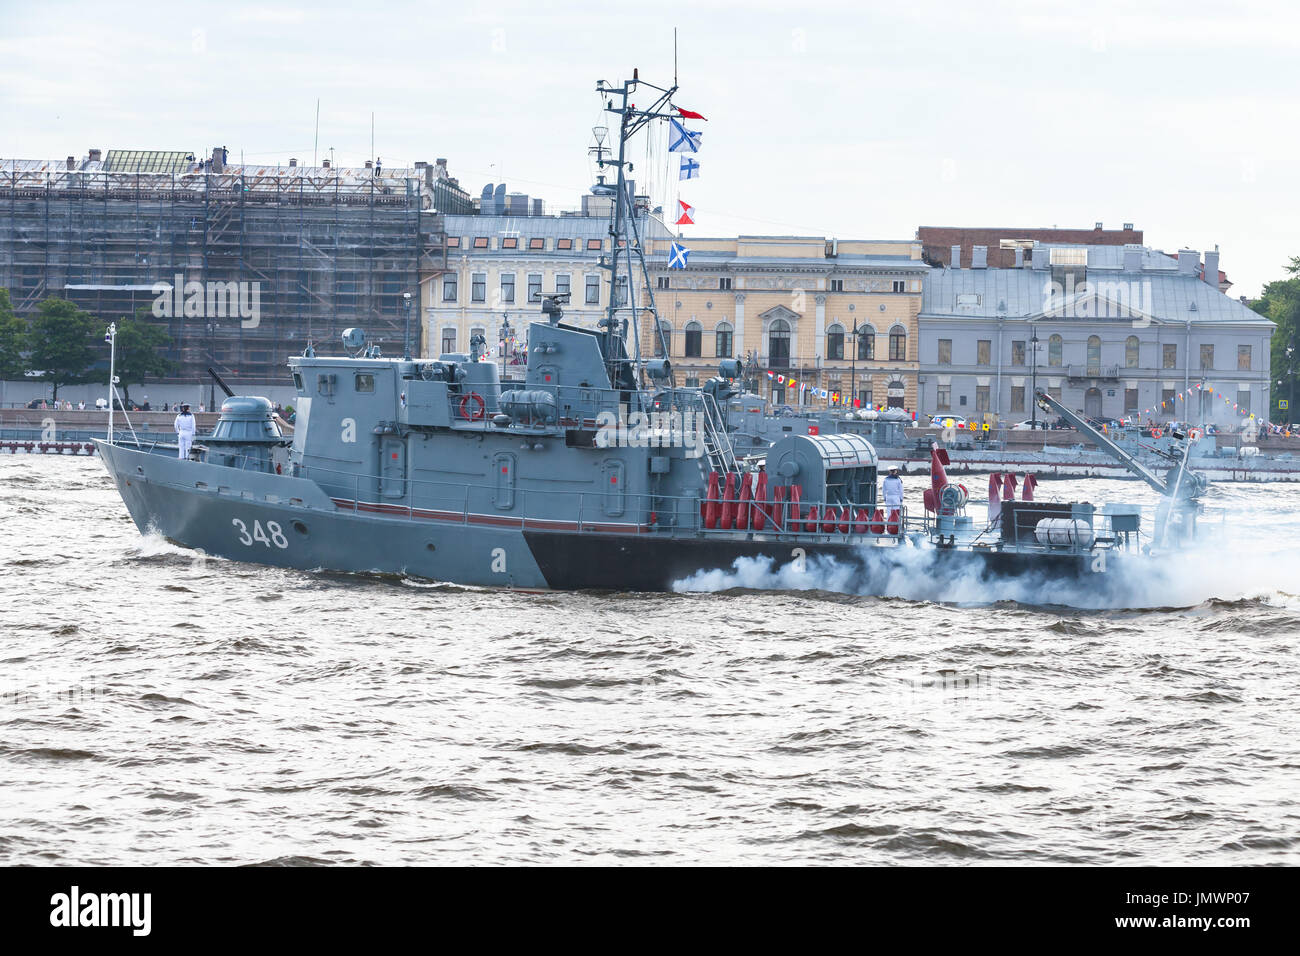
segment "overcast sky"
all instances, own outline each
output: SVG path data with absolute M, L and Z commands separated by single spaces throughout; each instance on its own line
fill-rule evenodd
M 116 4 L 0 1 L 0 157 L 83 157 L 89 147 L 205 150 L 223 144 L 248 162 L 311 162 L 320 99 L 319 156 L 357 165 L 369 156 L 372 112 L 377 153 L 389 167 L 447 156 L 451 171 L 474 195 L 490 180 L 571 208 L 593 180 L 587 147 L 601 115 L 593 83 L 631 74 L 667 84 L 672 77 L 672 28 L 679 28 L 680 105 L 705 114 L 701 177 L 680 192 L 698 211 L 694 235 L 809 234 L 845 238 L 913 238 L 917 225 L 1113 227 L 1130 220 L 1160 249 L 1220 247 L 1235 293 L 1253 295 L 1300 251 L 1300 4 L 1173 1 L 843 3 L 707 2 L 642 4 L 620 15 L 606 3 L 366 3 L 294 5 L 186 2 Z M 635 177 L 652 183 L 659 203 L 677 196 L 665 156 L 640 146 Z

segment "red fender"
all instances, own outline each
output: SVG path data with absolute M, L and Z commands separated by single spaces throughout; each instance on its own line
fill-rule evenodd
M 720 508 L 719 496 L 720 474 L 716 471 L 710 471 L 708 478 L 704 519 L 704 528 L 713 529 L 717 527 Z
M 801 502 L 801 486 L 792 484 L 789 488 L 789 530 L 797 532 L 801 529 L 800 518 L 802 513 Z
M 865 507 L 859 507 L 856 513 L 853 529 L 854 533 L 859 534 L 866 534 L 869 529 L 869 513 Z
M 1033 497 L 1034 491 L 1038 482 L 1036 476 L 1032 474 L 1027 474 L 1024 479 L 1022 494 L 1022 500 L 1027 501 L 1034 501 Z
M 751 507 L 751 523 L 754 530 L 759 531 L 764 529 L 768 516 L 768 477 L 765 470 L 758 473 L 753 494 L 753 503 Z
M 809 507 L 804 527 L 807 531 L 816 532 L 818 527 L 819 509 L 815 504 Z
M 830 533 L 834 532 L 839 519 L 838 510 L 833 506 L 826 506 L 823 510 L 823 519 L 821 527 L 822 531 L 826 533 Z
M 877 507 L 874 511 L 870 528 L 871 533 L 876 534 L 883 534 L 885 529 L 884 520 L 884 514 L 882 509 Z
M 735 527 L 737 502 L 736 473 L 728 472 L 725 479 L 721 519 L 723 529 L 731 529 Z
M 1003 489 L 1002 496 L 1003 500 L 1015 500 L 1017 483 L 1016 474 L 1013 472 L 1003 474 Z
M 753 475 L 750 471 L 741 476 L 738 507 L 736 517 L 736 529 L 747 530 L 749 526 L 752 496 L 752 483 Z
M 785 500 L 789 490 L 787 486 L 778 485 L 773 488 L 773 502 L 771 516 L 774 530 L 779 531 L 787 530 Z
M 839 523 L 838 527 L 841 534 L 848 534 L 850 530 L 851 513 L 851 509 L 847 504 L 840 509 Z
M 899 534 L 901 517 L 900 509 L 895 508 L 891 508 L 889 512 L 888 522 L 886 526 L 887 533 L 891 535 Z

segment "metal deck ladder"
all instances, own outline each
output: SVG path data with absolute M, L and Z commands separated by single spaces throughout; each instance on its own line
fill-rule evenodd
M 701 393 L 703 408 L 703 437 L 707 459 L 711 470 L 724 474 L 740 470 L 733 449 L 726 431 L 718 428 L 717 423 L 722 421 L 717 404 L 713 396 L 707 393 Z

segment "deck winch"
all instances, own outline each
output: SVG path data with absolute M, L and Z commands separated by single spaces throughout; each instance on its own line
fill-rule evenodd
M 777 442 L 768 453 L 765 466 L 773 482 L 798 486 L 800 500 L 805 504 L 853 504 L 875 507 L 878 460 L 872 444 L 860 435 L 840 433 L 824 435 L 790 435 Z

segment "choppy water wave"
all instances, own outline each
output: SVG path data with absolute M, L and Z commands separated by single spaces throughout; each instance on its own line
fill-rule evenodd
M 1300 861 L 1293 825 L 1300 791 L 1300 716 L 1294 684 L 1299 587 L 1286 578 L 1300 492 L 1284 486 L 1215 490 L 1244 546 L 1189 560 L 1108 600 L 939 581 L 908 565 L 893 569 L 895 587 L 863 593 L 859 570 L 830 566 L 796 579 L 775 562 L 718 570 L 679 594 L 517 594 L 403 578 L 287 571 L 205 558 L 133 529 L 97 460 L 0 458 L 0 514 L 5 514 L 6 548 L 0 559 L 0 764 L 7 780 L 0 808 L 0 863 L 318 865 L 441 862 L 755 862 L 1011 864 L 1293 863 Z M 1099 482 L 1046 488 L 1059 497 L 1138 497 L 1133 483 Z

